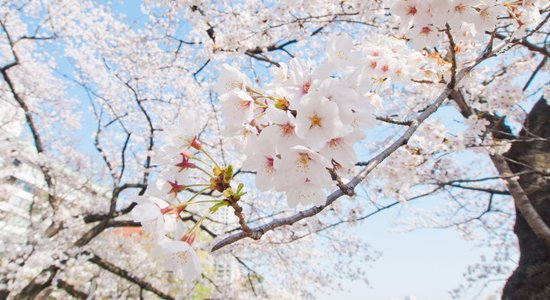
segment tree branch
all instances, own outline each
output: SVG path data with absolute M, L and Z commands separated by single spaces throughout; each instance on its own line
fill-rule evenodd
M 448 186 L 458 188 L 475 191 L 484 192 L 492 194 L 501 195 L 509 195 L 511 194 L 507 191 L 503 190 L 498 190 L 490 188 L 475 187 L 471 186 L 466 186 L 458 184 L 452 183 L 439 183 L 438 185 L 442 187 L 444 186 Z
M 36 150 L 39 154 L 44 152 L 44 147 L 35 122 L 31 113 L 31 111 L 27 104 L 15 89 L 15 86 L 8 74 L 8 69 L 20 64 L 19 58 L 14 48 L 14 43 L 3 22 L 0 22 L 0 26 L 6 35 L 14 60 L 13 62 L 4 66 L 0 70 L 2 76 L 15 100 L 23 111 L 25 115 L 25 119 L 32 136 Z M 48 201 L 51 207 L 56 208 L 55 198 L 52 193 L 53 185 L 53 181 L 51 176 L 45 166 L 39 164 L 39 167 L 44 176 L 44 179 L 48 188 Z
M 436 111 L 447 98 L 458 82 L 476 66 L 483 61 L 502 49 L 506 46 L 506 42 L 502 42 L 490 52 L 486 52 L 481 55 L 469 66 L 464 68 L 456 74 L 454 82 L 449 83 L 442 93 L 438 96 L 434 102 L 415 118 L 411 120 L 411 124 L 405 132 L 395 141 L 392 144 L 369 161 L 361 171 L 348 183 L 338 190 L 335 191 L 326 198 L 325 204 L 307 209 L 288 217 L 274 220 L 266 224 L 250 229 L 250 233 L 242 231 L 231 235 L 219 241 L 213 245 L 211 251 L 215 251 L 247 237 L 258 240 L 267 232 L 280 227 L 290 225 L 306 218 L 311 217 L 319 213 L 339 198 L 346 194 L 347 189 L 353 191 L 357 185 L 363 181 L 380 163 L 401 147 L 407 144 L 409 140 L 423 122 Z
M 85 293 L 76 289 L 74 286 L 65 281 L 61 279 L 60 278 L 57 282 L 57 286 L 62 289 L 64 290 L 71 296 L 78 299 L 84 300 L 88 298 L 88 295 Z
M 89 260 L 89 261 L 95 264 L 101 268 L 125 279 L 137 285 L 142 288 L 151 292 L 163 299 L 170 299 L 168 300 L 176 299 L 169 295 L 159 290 L 149 283 L 131 274 L 127 271 L 109 262 L 94 254 Z
M 516 38 L 511 40 L 512 43 L 521 45 L 528 49 L 529 50 L 535 52 L 537 52 L 547 57 L 550 57 L 550 51 L 549 49 L 544 47 L 538 46 L 530 42 L 526 39 L 518 39 Z M 500 33 L 495 33 L 495 37 L 501 40 L 505 40 L 509 38 L 505 35 Z
M 520 185 L 516 177 L 510 177 L 506 175 L 513 174 L 513 173 L 510 169 L 504 157 L 498 153 L 490 156 L 493 163 L 501 175 L 506 176 L 504 180 L 512 196 L 517 207 L 535 234 L 546 246 L 550 251 L 550 229 L 540 216 L 533 206 Z

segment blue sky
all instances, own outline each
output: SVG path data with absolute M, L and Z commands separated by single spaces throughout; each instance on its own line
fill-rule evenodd
M 454 229 L 424 229 L 400 233 L 388 231 L 394 220 L 399 217 L 400 210 L 407 209 L 399 206 L 367 219 L 354 229 L 353 233 L 364 236 L 367 241 L 376 249 L 382 251 L 382 256 L 374 262 L 372 267 L 365 269 L 370 286 L 363 282 L 350 282 L 343 284 L 347 291 L 328 294 L 319 294 L 320 300 L 339 299 L 403 299 L 407 296 L 415 295 L 417 300 L 423 300 L 452 299 L 449 292 L 465 281 L 462 276 L 468 265 L 476 263 L 482 254 L 488 254 L 490 250 L 478 247 L 472 242 L 466 242 Z M 474 289 L 462 299 L 482 299 L 500 289 L 503 282 L 497 282 L 485 289 L 481 295 L 476 294 L 482 289 Z M 426 199 L 426 203 L 436 199 Z

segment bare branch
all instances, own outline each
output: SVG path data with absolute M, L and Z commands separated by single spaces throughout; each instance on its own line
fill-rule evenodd
M 112 220 L 114 221 L 110 221 L 107 226 L 110 227 L 141 227 L 141 223 L 132 221 L 133 220 Z
M 195 77 L 209 64 L 211 60 L 209 59 L 200 67 L 198 67 L 200 68 L 191 75 L 194 77 Z
M 527 89 L 534 79 L 539 71 L 543 68 L 546 63 L 548 59 L 548 56 L 544 56 L 540 63 L 539 64 L 526 83 L 522 89 L 522 91 L 525 91 Z
M 251 274 L 259 275 L 258 274 L 258 273 L 250 267 L 241 259 L 237 256 L 234 255 L 234 258 L 243 266 L 248 270 L 247 277 L 248 281 L 253 292 L 256 297 L 258 297 L 258 296 L 254 287 L 254 283 L 253 285 Z
M 149 174 L 150 172 L 146 171 L 151 167 L 151 152 L 154 146 L 154 128 L 152 120 L 148 112 L 144 107 L 137 91 L 137 90 L 130 85 L 129 82 L 124 82 L 117 74 L 116 77 L 132 92 L 135 101 L 140 110 L 144 116 L 147 122 L 149 133 L 148 140 L 147 153 L 146 158 L 144 164 L 145 171 L 143 175 L 143 184 L 147 185 Z M 143 188 L 140 193 L 141 194 L 145 193 L 145 188 Z
M 458 184 L 452 183 L 439 183 L 438 185 L 444 187 L 442 186 L 447 186 L 464 189 L 482 192 L 499 195 L 509 195 L 511 194 L 507 191 L 503 190 L 499 190 L 488 188 L 477 187 L 471 186 L 466 186 Z
M 57 282 L 57 286 L 62 289 L 66 291 L 69 295 L 75 298 L 83 300 L 88 298 L 88 295 L 85 293 L 76 289 L 74 286 L 65 281 L 61 279 L 60 278 Z
M 491 155 L 491 159 L 501 175 L 507 176 L 504 180 L 515 202 L 516 206 L 523 216 L 535 234 L 546 246 L 550 251 L 550 229 L 540 216 L 533 206 L 520 185 L 516 177 L 510 177 L 507 175 L 513 174 L 503 156 L 499 154 Z
M 151 284 L 131 274 L 127 271 L 109 262 L 94 254 L 89 260 L 91 262 L 95 264 L 101 268 L 106 270 L 131 282 L 137 285 L 141 288 L 151 292 L 163 299 L 170 299 L 168 300 L 176 299 L 161 291 L 156 288 Z
M 454 88 L 456 84 L 456 73 L 457 69 L 456 56 L 456 47 L 451 31 L 450 25 L 447 22 L 445 25 L 445 32 L 448 38 L 449 42 L 449 49 L 451 56 L 451 79 L 449 85 L 450 88 Z
M 409 126 L 413 123 L 409 120 L 402 121 L 400 120 L 396 120 L 389 117 L 378 116 L 376 119 L 377 120 L 392 124 L 404 126 Z
M 529 50 L 535 52 L 537 52 L 547 57 L 550 57 L 550 50 L 547 48 L 536 45 L 530 42 L 526 39 L 519 39 L 515 38 L 510 41 L 514 44 L 518 44 L 523 46 Z M 501 40 L 505 40 L 509 38 L 503 34 L 499 33 L 495 33 L 495 37 Z M 550 14 L 546 17 L 550 16 Z

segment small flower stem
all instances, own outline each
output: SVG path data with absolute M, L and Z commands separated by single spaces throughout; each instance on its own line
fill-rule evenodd
M 200 151 L 206 155 L 209 159 L 209 160 L 213 162 L 217 168 L 221 169 L 219 165 L 217 163 L 205 150 L 201 148 Z
M 191 203 L 191 201 L 200 195 L 205 191 L 211 188 L 209 184 L 208 186 L 198 191 L 190 198 L 185 202 L 179 205 L 187 205 Z
M 189 235 L 195 232 L 197 228 L 199 228 L 203 221 L 211 214 L 210 211 L 206 214 L 207 215 L 202 216 L 195 224 L 187 233 Z
M 264 103 L 259 101 L 255 101 L 255 103 L 254 101 L 255 105 L 261 108 L 267 108 L 268 106 L 268 105 Z
M 187 203 L 187 204 L 191 204 L 208 203 L 219 203 L 225 201 L 223 200 L 216 199 L 212 199 L 210 200 L 206 200 L 196 201 L 191 203 Z
M 195 160 L 201 163 L 202 163 L 210 168 L 213 168 L 211 164 L 208 163 L 203 160 L 200 159 L 196 157 L 192 157 L 189 159 Z
M 202 183 L 200 184 L 195 184 L 187 185 L 183 185 L 185 188 L 190 187 L 208 187 L 211 185 L 206 183 Z
M 264 94 L 261 93 L 249 87 L 247 87 L 247 91 L 258 95 L 264 97 Z
M 197 170 L 201 171 L 207 175 L 211 178 L 214 176 L 207 171 L 200 167 L 196 166 L 195 169 L 199 169 Z M 203 186 L 205 185 L 200 185 Z
M 249 87 L 247 87 L 247 91 L 248 91 L 255 94 L 260 96 L 262 98 L 269 100 L 276 101 L 277 99 L 277 98 L 272 96 L 266 95 L 253 89 Z
M 259 113 L 255 118 L 254 116 L 254 120 L 257 120 L 264 116 L 266 113 L 264 110 L 263 112 Z

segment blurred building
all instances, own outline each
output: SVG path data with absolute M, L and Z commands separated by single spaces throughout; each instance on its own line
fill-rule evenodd
M 51 214 L 48 219 L 43 219 L 45 210 L 49 209 L 48 196 L 48 188 L 42 171 L 36 163 L 40 158 L 33 143 L 20 136 L 25 132 L 23 119 L 11 118 L 4 113 L 0 113 L 0 172 L 0 253 L 3 253 L 4 244 L 7 240 L 10 247 L 17 243 L 26 243 L 31 224 L 44 230 L 46 235 L 51 234 Z M 54 176 L 55 187 L 53 192 L 57 200 L 67 208 L 76 207 L 80 212 L 95 206 L 99 208 L 98 203 L 108 203 L 97 198 L 108 196 L 108 190 L 91 182 L 78 172 L 67 167 L 62 162 L 47 158 L 51 165 L 56 167 L 50 170 Z
M 213 298 L 232 299 L 238 299 L 241 287 L 241 279 L 240 265 L 236 258 L 229 253 L 218 254 L 214 253 L 213 255 L 214 265 L 214 272 L 212 280 L 216 283 L 219 289 L 214 289 Z M 230 218 L 236 218 L 230 209 L 226 207 L 217 211 L 221 216 L 221 221 L 227 224 L 235 222 L 229 222 Z
M 30 145 L 26 145 L 20 141 L 20 134 L 22 130 L 24 122 L 22 116 L 17 115 L 18 110 L 14 109 L 10 111 L 10 105 L 1 102 L 5 109 L 0 110 L 0 226 L 0 236 L 9 236 L 11 242 L 18 241 L 24 242 L 25 235 L 30 219 L 30 212 L 32 208 L 33 198 L 45 196 L 43 186 L 43 176 L 40 170 L 22 162 L 22 160 L 17 158 L 20 151 L 26 152 L 31 151 Z M 3 237 L 0 242 L 0 246 L 5 246 L 1 244 L 6 240 Z
M 21 235 L 25 233 L 30 222 L 30 217 L 34 201 L 40 199 L 46 199 L 47 194 L 43 186 L 42 174 L 37 170 L 15 158 L 5 158 L 0 157 L 0 227 L 3 235 Z

